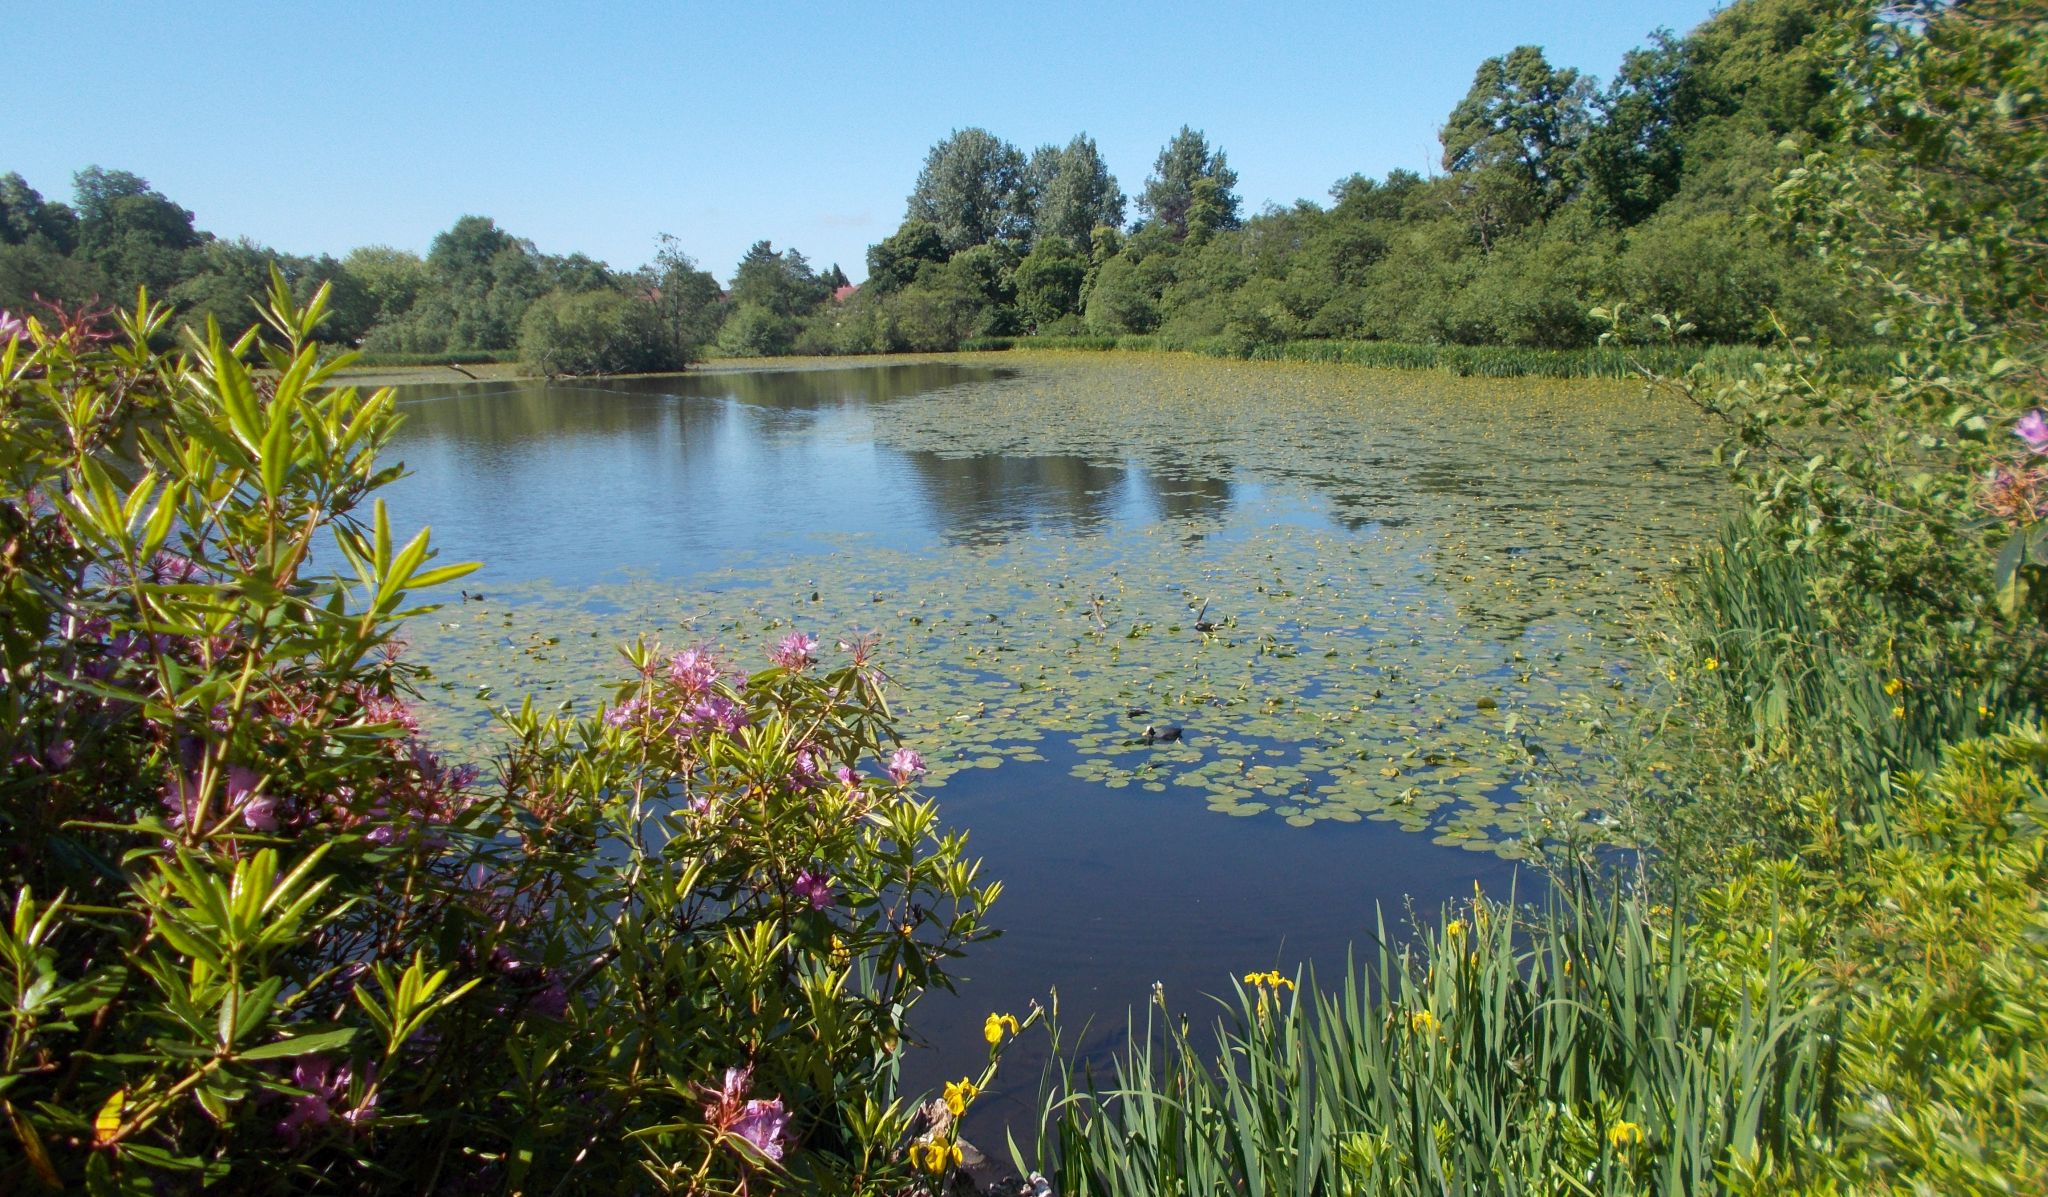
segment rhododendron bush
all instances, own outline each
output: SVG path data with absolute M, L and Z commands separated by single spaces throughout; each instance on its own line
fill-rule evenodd
M 381 455 L 399 418 L 389 390 L 366 396 L 339 384 L 310 342 L 326 297 L 298 309 L 278 286 L 257 329 L 165 351 L 167 312 L 0 314 L 0 840 L 5 893 L 0 896 L 0 1192 L 443 1191 L 852 1191 L 895 1188 L 907 1174 L 911 1105 L 894 1094 L 909 1011 L 965 946 L 983 937 L 994 891 L 913 788 L 923 763 L 893 737 L 872 644 L 791 636 L 764 662 L 732 661 L 706 645 L 630 646 L 615 701 L 596 717 L 508 711 L 506 750 L 481 770 L 436 754 L 406 705 L 417 677 L 399 638 L 427 592 L 472 568 L 435 563 L 426 533 L 400 544 L 376 492 L 401 469 Z

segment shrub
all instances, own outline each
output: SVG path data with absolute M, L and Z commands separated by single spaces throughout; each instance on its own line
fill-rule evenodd
M 573 293 L 555 291 L 534 302 L 523 317 L 519 340 L 519 358 L 532 369 L 546 376 L 633 373 L 680 369 L 688 363 L 693 347 L 677 344 L 653 304 L 608 289 Z
M 994 891 L 910 788 L 921 762 L 894 743 L 867 644 L 828 671 L 809 637 L 793 636 L 751 677 L 707 649 L 634 646 L 616 704 L 596 718 L 508 712 L 512 740 L 491 777 L 439 757 L 418 731 L 399 637 L 417 591 L 455 580 L 471 567 L 433 564 L 427 532 L 401 543 L 375 493 L 402 468 L 382 459 L 397 421 L 391 393 L 339 387 L 311 341 L 326 295 L 297 310 L 279 284 L 258 331 L 152 352 L 169 314 L 146 304 L 108 329 L 86 315 L 22 326 L 0 313 L 0 673 L 0 808 L 7 892 L 1 903 L 0 1188 L 138 1192 L 622 1190 L 875 1189 L 904 1174 L 905 1112 L 892 1087 L 909 1011 L 983 926 Z

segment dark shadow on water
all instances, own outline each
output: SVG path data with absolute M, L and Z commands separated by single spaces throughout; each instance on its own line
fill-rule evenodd
M 919 1010 L 916 1025 L 929 1047 L 908 1054 L 904 1082 L 912 1093 L 976 1071 L 986 1054 L 981 1022 L 992 1011 L 1020 1015 L 1057 986 L 1067 1042 L 1098 1062 L 1123 1044 L 1128 1011 L 1141 1021 L 1155 981 L 1162 983 L 1171 1008 L 1205 1026 L 1220 1011 L 1208 995 L 1230 994 L 1232 979 L 1252 970 L 1313 968 L 1327 983 L 1342 979 L 1349 952 L 1369 953 L 1377 910 L 1393 935 L 1406 935 L 1408 907 L 1432 921 L 1443 904 L 1471 897 L 1475 886 L 1490 897 L 1541 900 L 1541 878 L 1489 852 L 1444 847 L 1385 822 L 1325 823 L 1297 830 L 1274 819 L 1225 817 L 1206 811 L 1200 791 L 1174 787 L 1159 795 L 1078 781 L 1055 761 L 1006 763 L 1000 770 L 956 775 L 940 793 L 947 821 L 972 831 L 968 848 L 1005 887 L 992 920 L 1005 934 L 958 961 L 959 994 L 933 994 Z M 1006 1119 L 1024 1143 L 1045 1054 L 1043 1032 L 1034 1032 L 1006 1054 L 999 1083 L 978 1108 L 968 1135 L 999 1152 Z

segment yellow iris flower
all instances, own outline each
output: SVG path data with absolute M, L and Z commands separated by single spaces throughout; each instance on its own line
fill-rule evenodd
M 963 1153 L 956 1142 L 913 1143 L 907 1152 L 912 1166 L 935 1176 L 941 1175 L 951 1166 L 958 1166 L 963 1161 Z

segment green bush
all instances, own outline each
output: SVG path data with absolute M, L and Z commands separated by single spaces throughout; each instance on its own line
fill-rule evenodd
M 9 548 L 0 577 L 0 804 L 6 896 L 0 899 L 0 1189 L 107 1193 L 485 1191 L 871 1191 L 901 1184 L 908 1126 L 893 1084 L 910 1012 L 964 946 L 982 938 L 994 890 L 911 788 L 922 762 L 892 739 L 876 666 L 859 644 L 828 670 L 810 638 L 794 634 L 752 675 L 703 648 L 629 647 L 627 679 L 601 718 L 506 712 L 511 742 L 489 777 L 436 755 L 405 704 L 415 678 L 397 639 L 422 590 L 461 578 L 471 566 L 433 564 L 427 532 L 401 543 L 376 493 L 403 468 L 388 461 L 394 397 L 339 386 L 311 340 L 326 294 L 299 311 L 278 284 L 259 330 L 162 354 L 148 348 L 170 316 L 147 306 L 108 329 L 86 315 L 22 325 L 0 312 L 0 516 Z
M 680 369 L 687 365 L 695 347 L 677 344 L 654 304 L 609 289 L 573 293 L 554 291 L 534 302 L 523 316 L 519 339 L 519 359 L 531 369 L 545 376 L 638 373 Z

